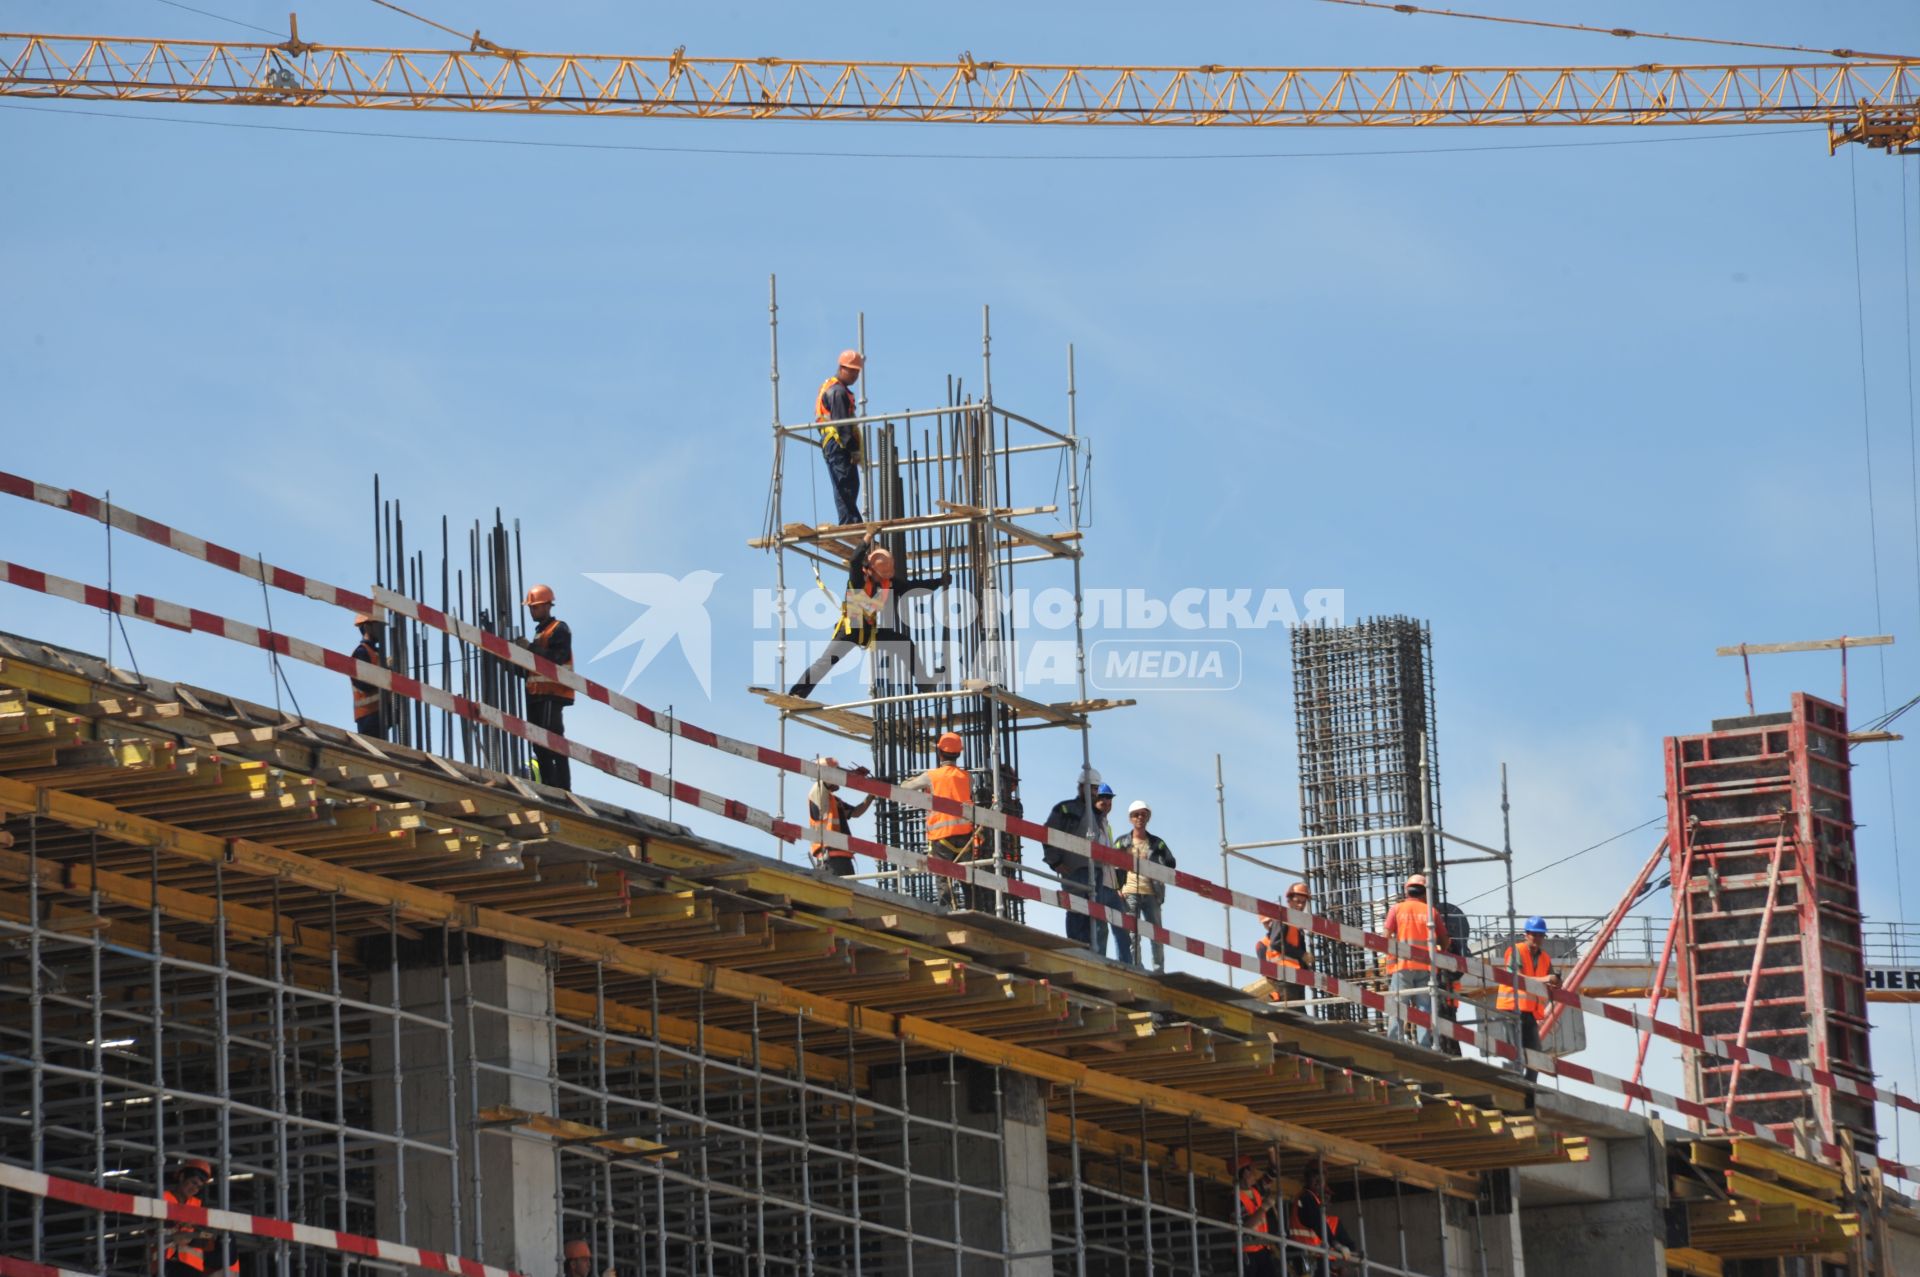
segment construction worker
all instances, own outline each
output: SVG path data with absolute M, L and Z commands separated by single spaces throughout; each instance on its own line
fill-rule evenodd
M 1499 985 L 1496 1007 L 1512 1027 L 1512 1040 L 1522 1053 L 1514 1067 L 1520 1068 L 1529 1082 L 1536 1080 L 1538 1070 L 1527 1066 L 1524 1052 L 1543 1050 L 1539 1026 L 1548 1013 L 1549 1001 L 1526 990 Z M 1550 988 L 1559 988 L 1562 982 L 1544 945 L 1548 927 L 1544 917 L 1532 916 L 1526 923 L 1521 944 L 1508 944 L 1500 960 L 1501 968 L 1516 976 L 1545 981 Z
M 843 657 L 860 648 L 874 649 L 903 660 L 914 684 L 922 690 L 933 690 L 936 681 L 922 670 L 914 646 L 901 626 L 898 610 L 900 600 L 906 596 L 945 587 L 951 583 L 950 573 L 935 578 L 895 580 L 895 565 L 891 552 L 875 544 L 871 531 L 851 559 L 848 588 L 833 638 L 789 691 L 789 695 L 805 700 Z
M 1270 1159 L 1244 1155 L 1236 1159 L 1236 1190 L 1241 1241 L 1244 1277 L 1280 1277 L 1277 1258 L 1272 1248 L 1275 1200 L 1273 1189 L 1277 1178 Z
M 1331 1250 L 1344 1257 L 1358 1257 L 1359 1248 L 1338 1217 L 1328 1214 L 1325 1208 L 1327 1195 L 1324 1165 L 1316 1156 L 1306 1167 L 1300 1192 L 1293 1200 L 1288 1212 L 1288 1240 L 1298 1244 Z M 1308 1252 L 1293 1255 L 1291 1267 L 1296 1277 L 1328 1277 L 1335 1271 L 1327 1256 Z
M 1113 800 L 1113 788 L 1102 782 L 1098 771 L 1088 766 L 1081 771 L 1078 795 L 1054 805 L 1045 824 L 1049 828 L 1112 845 L 1106 819 Z M 1049 845 L 1044 849 L 1043 859 L 1060 877 L 1063 892 L 1088 899 L 1096 898 L 1096 884 L 1101 876 L 1112 879 L 1108 867 Z M 1079 912 L 1068 911 L 1064 934 L 1105 956 L 1107 925 Z
M 861 377 L 865 359 L 858 350 L 841 351 L 837 373 L 823 382 L 817 396 L 816 421 L 821 427 L 822 448 L 835 498 L 837 522 L 843 526 L 863 522 L 858 506 L 861 464 L 863 460 L 861 426 L 849 420 L 860 416 L 850 387 Z
M 386 720 L 382 690 L 377 685 L 355 679 L 351 682 L 353 697 L 353 713 L 359 735 L 386 738 Z M 384 651 L 385 625 L 376 612 L 359 612 L 353 618 L 362 638 L 352 653 L 353 660 L 384 667 L 386 659 Z
M 1019 794 L 1019 778 L 1016 770 L 1011 764 L 1003 763 L 999 765 L 999 793 L 996 801 L 990 776 L 984 774 L 976 778 L 976 804 L 990 804 L 1003 815 L 1018 818 L 1024 816 L 1024 806 Z M 989 836 L 997 841 L 1000 859 L 1006 866 L 1017 865 L 1020 859 L 1020 840 L 1018 836 L 1006 831 L 999 831 Z
M 1134 868 L 1124 875 L 1119 891 L 1123 906 L 1136 925 L 1131 937 L 1133 964 L 1142 968 L 1149 936 L 1145 925 L 1160 926 L 1166 884 L 1145 875 L 1145 866 L 1150 863 L 1170 870 L 1177 865 L 1169 846 L 1148 828 L 1152 812 L 1146 800 L 1137 799 L 1130 803 L 1127 813 L 1130 826 L 1126 847 L 1133 854 Z M 1164 972 L 1164 943 L 1156 935 L 1152 940 L 1155 973 Z
M 811 852 L 815 868 L 824 870 L 836 876 L 851 876 L 855 871 L 855 855 L 850 849 L 827 845 L 819 836 L 824 830 L 847 835 L 850 820 L 866 813 L 875 799 L 870 793 L 857 804 L 850 805 L 838 796 L 839 786 L 821 780 L 811 788 L 808 796 L 809 828 L 814 835 Z M 840 764 L 835 758 L 823 756 L 816 760 L 820 765 L 838 768 Z M 853 774 L 867 774 L 865 766 L 852 769 Z
M 927 771 L 902 783 L 902 788 L 916 790 L 964 804 L 973 801 L 972 776 L 959 764 L 965 745 L 959 733 L 946 730 L 936 741 L 937 764 Z M 925 818 L 929 854 L 963 864 L 975 861 L 981 844 L 973 824 L 960 815 L 933 810 Z M 992 892 L 985 888 L 974 888 L 964 882 L 942 887 L 942 894 L 949 908 L 964 909 L 991 908 Z
M 1315 970 L 1304 929 L 1287 922 L 1284 918 L 1273 918 L 1268 920 L 1265 934 L 1256 943 L 1257 956 L 1281 969 L 1283 977 L 1287 971 L 1299 972 Z M 1309 988 L 1304 982 L 1282 978 L 1268 998 L 1274 1002 L 1296 1002 L 1308 996 Z M 1305 912 L 1309 906 L 1309 890 L 1303 882 L 1289 885 L 1285 895 L 1286 906 L 1297 912 Z
M 564 1249 L 564 1260 L 563 1277 L 593 1277 L 593 1250 L 589 1241 L 582 1239 L 576 1239 L 566 1243 Z M 615 1268 L 609 1266 L 600 1277 L 615 1277 Z
M 560 667 L 571 669 L 574 663 L 570 627 L 552 615 L 555 597 L 550 585 L 537 584 L 528 590 L 524 600 L 534 621 L 535 631 L 531 639 L 515 639 L 516 644 Z M 526 675 L 527 722 L 559 735 L 564 735 L 563 710 L 574 701 L 574 690 L 567 684 L 531 672 Z M 567 754 L 535 745 L 536 780 L 552 788 L 571 792 L 570 761 Z
M 1382 927 L 1382 933 L 1391 939 L 1440 951 L 1445 951 L 1451 941 L 1444 921 L 1427 899 L 1427 880 L 1424 874 L 1413 874 L 1406 881 L 1404 897 L 1390 909 Z M 1413 1006 L 1431 1015 L 1435 1013 L 1431 993 L 1435 982 L 1432 963 L 1416 958 L 1388 960 L 1386 968 L 1391 977 L 1391 990 L 1402 1008 Z M 1396 1018 L 1390 1023 L 1389 1036 L 1396 1039 L 1407 1037 L 1406 1022 Z M 1433 1049 L 1437 1034 L 1430 1028 L 1418 1030 L 1418 1044 Z
M 161 1277 L 205 1277 L 217 1261 L 215 1232 L 204 1225 L 168 1222 L 163 1227 L 163 1250 L 154 1268 Z M 202 1194 L 213 1179 L 211 1164 L 202 1158 L 189 1158 L 176 1165 L 171 1186 L 163 1190 L 163 1199 L 170 1204 L 203 1208 Z M 238 1274 L 240 1266 L 236 1258 L 225 1271 Z

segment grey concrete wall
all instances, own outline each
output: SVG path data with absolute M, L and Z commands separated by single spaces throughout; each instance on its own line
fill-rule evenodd
M 1588 1162 L 1521 1169 L 1515 1179 L 1525 1266 L 1534 1273 L 1562 1277 L 1664 1277 L 1667 1192 L 1664 1148 L 1653 1126 L 1644 1119 L 1613 1108 L 1543 1092 L 1541 1106 L 1579 1117 L 1590 1128 Z

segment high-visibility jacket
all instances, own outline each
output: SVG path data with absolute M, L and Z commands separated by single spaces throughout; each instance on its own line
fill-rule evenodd
M 1344 1240 L 1339 1219 L 1326 1213 L 1319 1197 L 1311 1189 L 1303 1188 L 1301 1194 L 1295 1198 L 1289 1211 L 1288 1238 L 1294 1242 L 1323 1248 L 1332 1244 L 1331 1239 Z M 1311 1202 L 1313 1213 L 1323 1222 L 1320 1230 L 1308 1223 L 1302 1210 L 1303 1204 Z
M 820 423 L 822 439 L 829 452 L 837 449 L 853 462 L 860 459 L 862 446 L 859 426 L 837 424 L 857 415 L 851 392 L 835 375 L 826 379 L 821 385 L 816 402 L 816 423 Z
M 208 1271 L 208 1253 L 197 1245 L 172 1240 L 166 1244 L 156 1268 L 156 1272 L 162 1272 L 169 1261 L 179 1262 L 189 1268 L 202 1273 Z M 202 1199 L 197 1196 L 180 1199 L 172 1189 L 164 1189 L 163 1200 L 170 1204 L 203 1207 Z M 239 1265 L 237 1260 L 223 1271 L 230 1274 L 239 1274 Z
M 381 704 L 381 689 L 376 685 L 352 679 L 353 701 L 353 715 L 356 720 L 361 720 L 379 713 Z M 384 656 L 378 645 L 364 639 L 351 653 L 354 660 L 376 665 L 384 665 Z
M 815 836 L 810 848 L 817 858 L 823 851 L 830 858 L 854 860 L 854 852 L 844 847 L 830 847 L 818 838 L 822 832 L 829 831 L 846 834 L 849 828 L 848 819 L 849 806 L 835 794 L 829 794 L 827 811 L 822 812 L 810 800 L 809 805 L 809 828 Z
M 1543 946 L 1537 949 L 1524 944 L 1508 946 L 1500 961 L 1500 969 L 1516 973 L 1520 976 L 1543 980 L 1552 972 L 1551 957 Z M 1516 989 L 1501 984 L 1497 998 L 1497 1009 L 1501 1011 L 1522 1011 L 1532 1014 L 1537 1020 L 1544 1018 L 1547 1010 L 1546 1000 L 1536 996 L 1524 989 Z
M 528 646 L 534 655 L 546 658 L 562 668 L 571 669 L 573 664 L 570 628 L 557 618 L 550 617 L 537 631 Z M 571 705 L 575 696 L 574 690 L 566 684 L 534 674 L 529 674 L 526 680 L 526 693 L 529 697 L 538 696 L 550 697 Z
M 1257 1187 L 1244 1187 L 1237 1190 L 1242 1216 L 1242 1226 L 1256 1233 L 1265 1234 L 1270 1231 L 1264 1196 Z M 1244 1252 L 1253 1253 L 1266 1249 L 1264 1241 L 1250 1239 L 1243 1247 Z
M 936 797 L 949 799 L 964 804 L 972 801 L 972 788 L 970 775 L 965 769 L 953 764 L 944 764 L 928 770 L 929 790 Z M 960 816 L 934 810 L 927 814 L 926 831 L 929 842 L 970 836 L 974 831 L 974 825 Z
M 1305 933 L 1302 928 L 1275 919 L 1269 922 L 1267 932 L 1256 940 L 1256 953 L 1260 958 L 1281 968 L 1283 973 L 1288 969 L 1295 971 L 1313 968 L 1306 946 Z M 1283 990 L 1275 989 L 1268 996 L 1268 1001 L 1283 1001 Z
M 1389 912 L 1382 927 L 1382 934 L 1404 943 L 1421 945 L 1432 950 L 1443 950 L 1449 942 L 1447 930 L 1437 908 L 1425 901 L 1408 898 L 1396 903 Z M 1389 974 L 1405 971 L 1423 971 L 1431 969 L 1431 964 L 1423 960 L 1409 958 L 1400 960 L 1390 959 L 1387 965 Z

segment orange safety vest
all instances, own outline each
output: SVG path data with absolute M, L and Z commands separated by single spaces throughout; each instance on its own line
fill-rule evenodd
M 852 457 L 859 457 L 861 450 L 861 438 L 858 426 L 847 426 L 843 437 L 841 427 L 834 423 L 846 419 L 835 417 L 828 406 L 827 395 L 832 388 L 840 383 L 837 375 L 826 379 L 822 384 L 817 395 L 816 406 L 816 423 L 822 423 L 821 433 L 823 441 L 840 445 Z
M 1309 1195 L 1313 1196 L 1314 1204 L 1319 1207 L 1328 1236 L 1338 1232 L 1339 1224 L 1337 1217 L 1326 1214 L 1324 1206 L 1317 1194 L 1311 1194 L 1311 1190 L 1303 1189 L 1301 1195 L 1295 1198 L 1290 1209 L 1288 1237 L 1293 1242 L 1324 1248 L 1329 1245 L 1327 1238 L 1314 1231 L 1305 1224 L 1300 1214 L 1301 1201 Z
M 1537 950 L 1537 958 L 1529 958 L 1529 945 L 1509 945 L 1501 960 L 1502 970 L 1516 971 L 1520 976 L 1544 980 L 1552 971 L 1551 957 L 1543 946 Z M 1500 985 L 1497 999 L 1497 1009 L 1501 1011 L 1526 1011 L 1539 1020 L 1546 1015 L 1546 1001 L 1525 990 Z
M 176 1261 L 192 1269 L 203 1273 L 207 1271 L 207 1254 L 200 1247 L 181 1243 L 172 1243 L 165 1247 L 160 1261 L 156 1266 L 156 1271 L 163 1271 L 167 1261 Z M 188 1198 L 183 1201 L 170 1189 L 163 1189 L 163 1200 L 171 1204 L 199 1207 L 204 1204 L 198 1196 Z M 239 1274 L 239 1264 L 237 1259 L 224 1271 L 231 1274 Z
M 1402 943 L 1415 944 L 1432 949 L 1443 947 L 1447 939 L 1444 922 L 1439 918 L 1437 907 L 1426 902 L 1407 899 L 1394 904 L 1385 921 L 1382 933 Z M 1431 969 L 1431 964 L 1425 961 L 1409 958 L 1401 960 L 1390 959 L 1386 968 L 1389 974 L 1407 970 L 1422 971 Z
M 971 802 L 972 792 L 970 775 L 964 768 L 951 764 L 944 764 L 929 770 L 930 790 L 935 797 L 950 799 L 963 804 Z M 974 826 L 962 817 L 935 810 L 928 813 L 926 831 L 929 842 L 965 837 L 974 833 Z
M 1257 1188 L 1244 1188 L 1237 1191 L 1242 1214 L 1243 1226 L 1262 1234 L 1270 1232 L 1267 1216 L 1264 1211 L 1264 1198 Z M 1251 1241 L 1243 1246 L 1244 1252 L 1255 1253 L 1266 1248 L 1263 1241 Z
M 1290 954 L 1304 951 L 1305 937 L 1304 930 L 1291 924 L 1284 924 L 1281 939 L 1277 944 L 1268 934 L 1263 934 L 1256 940 L 1256 954 L 1261 958 L 1276 965 L 1284 970 L 1290 968 L 1296 971 L 1303 969 L 1303 962 Z M 1283 1000 L 1282 991 L 1276 988 L 1268 996 L 1269 1001 L 1279 1002 Z
M 565 704 L 572 704 L 575 696 L 574 690 L 566 684 L 531 673 L 526 678 L 526 694 L 530 697 L 539 696 L 556 698 Z M 561 623 L 558 619 L 550 617 L 536 633 L 530 644 L 530 649 L 535 655 L 546 657 L 545 647 L 553 632 Z M 570 656 L 566 661 L 558 663 L 561 668 L 572 669 L 573 662 Z
M 825 830 L 844 834 L 848 832 L 847 805 L 835 794 L 828 794 L 828 810 L 815 815 L 810 815 L 809 828 L 817 835 Z M 827 847 L 824 842 L 816 840 L 811 843 L 811 851 L 817 858 L 824 849 L 828 858 L 854 860 L 854 853 L 845 847 Z

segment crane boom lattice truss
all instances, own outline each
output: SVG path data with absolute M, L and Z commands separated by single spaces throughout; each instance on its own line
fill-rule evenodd
M 684 53 L 637 56 L 523 52 L 478 41 L 470 51 L 330 46 L 293 39 L 275 43 L 0 32 L 0 96 L 93 100 L 674 118 L 1201 126 L 1211 127 L 1825 124 L 1833 144 L 1850 141 L 1900 149 L 1920 143 L 1920 63 L 1896 60 L 1756 65 L 1657 65 L 1574 67 L 1271 67 L 1027 64 L 977 60 L 967 53 L 950 62 L 694 57 Z

